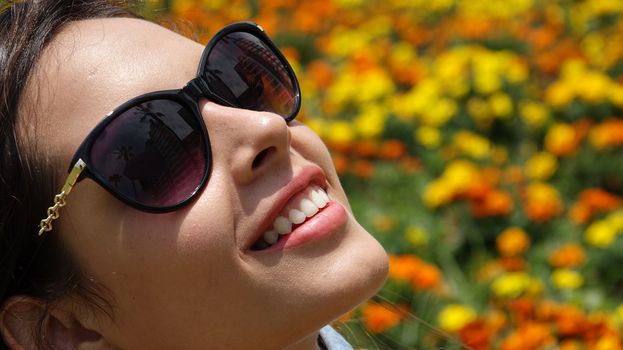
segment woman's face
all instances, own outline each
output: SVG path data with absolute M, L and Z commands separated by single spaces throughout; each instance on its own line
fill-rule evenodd
M 221 106 L 202 98 L 200 108 L 208 131 L 212 148 L 213 168 L 207 185 L 192 203 L 179 210 L 164 214 L 149 214 L 126 206 L 89 179 L 80 182 L 70 195 L 57 223 L 58 231 L 87 275 L 105 287 L 113 312 L 112 319 L 71 306 L 78 321 L 113 346 L 126 349 L 281 348 L 313 335 L 315 331 L 373 294 L 385 279 L 387 265 L 384 251 L 353 217 L 326 148 L 314 133 L 296 120 L 288 124 L 278 115 Z M 36 129 L 39 142 L 58 166 L 58 176 L 64 180 L 69 162 L 81 141 L 107 112 L 130 98 L 152 91 L 180 88 L 195 76 L 203 46 L 149 22 L 132 19 L 107 19 L 75 22 L 65 28 L 43 55 L 30 86 L 38 105 L 27 107 L 37 113 L 25 130 Z M 327 207 L 306 221 L 282 244 L 260 251 L 249 249 L 277 216 L 295 207 L 317 186 L 325 189 L 331 201 Z

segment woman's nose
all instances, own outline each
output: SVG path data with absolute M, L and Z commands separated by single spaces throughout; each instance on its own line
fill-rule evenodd
M 246 184 L 273 168 L 280 162 L 286 160 L 289 153 L 290 141 L 290 131 L 284 118 L 274 113 L 260 112 L 221 106 L 207 101 L 202 107 L 202 112 L 210 139 L 214 168 L 224 163 L 231 171 L 231 175 L 237 184 Z

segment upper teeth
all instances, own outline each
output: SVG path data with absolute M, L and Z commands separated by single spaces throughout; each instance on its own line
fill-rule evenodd
M 315 215 L 320 209 L 325 207 L 330 200 L 328 196 L 324 190 L 320 188 L 313 188 L 306 194 L 308 195 L 302 197 L 297 205 L 286 213 L 279 216 L 273 222 L 272 228 L 264 233 L 263 239 L 267 246 L 275 243 L 278 239 L 278 235 L 285 235 L 291 233 L 293 224 L 302 224 L 306 219 Z

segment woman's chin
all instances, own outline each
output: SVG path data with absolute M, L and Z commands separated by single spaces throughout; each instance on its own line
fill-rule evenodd
M 360 224 L 353 220 L 351 227 L 341 246 L 340 259 L 335 264 L 335 272 L 328 284 L 333 287 L 331 299 L 336 303 L 336 310 L 340 310 L 336 317 L 338 317 L 354 308 L 374 295 L 383 285 L 387 277 L 389 268 L 388 259 L 386 252 L 376 239 L 369 234 Z

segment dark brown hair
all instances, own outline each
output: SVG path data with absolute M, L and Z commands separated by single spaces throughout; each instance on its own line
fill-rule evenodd
M 54 170 L 64 164 L 54 164 L 55 155 L 46 154 L 46 149 L 38 145 L 36 135 L 19 132 L 23 117 L 33 121 L 41 118 L 34 109 L 25 107 L 34 103 L 27 100 L 30 95 L 27 90 L 37 88 L 28 84 L 32 72 L 42 52 L 64 25 L 72 21 L 97 18 L 122 17 L 138 17 L 127 9 L 124 3 L 105 0 L 44 0 L 8 1 L 0 0 L 0 232 L 0 293 L 3 303 L 13 295 L 28 295 L 42 300 L 49 308 L 62 296 L 80 297 L 89 304 L 104 310 L 107 303 L 97 284 L 84 275 L 52 231 L 38 238 L 38 226 L 60 185 L 54 175 Z M 37 337 L 44 337 L 40 328 Z M 0 349 L 7 347 L 0 341 Z M 39 323 L 41 329 L 44 318 Z

